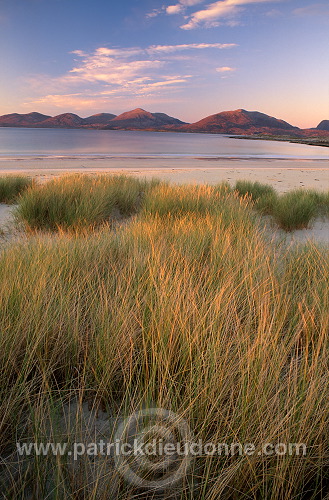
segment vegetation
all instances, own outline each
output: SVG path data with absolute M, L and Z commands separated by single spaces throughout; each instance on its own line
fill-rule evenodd
M 255 203 L 255 208 L 260 212 L 264 214 L 272 215 L 274 219 L 281 228 L 287 231 L 291 231 L 297 229 L 307 228 L 312 220 L 317 216 L 325 215 L 329 215 L 329 192 L 324 193 L 320 193 L 314 190 L 309 190 L 297 189 L 278 196 L 271 186 L 258 183 L 259 182 L 238 181 L 235 186 L 235 190 L 243 197 L 250 197 Z
M 114 437 L 113 431 L 95 430 L 95 411 L 103 409 L 113 416 L 126 416 L 141 408 L 156 407 L 172 410 L 189 424 L 197 441 L 217 443 L 254 443 L 257 451 L 254 455 L 200 456 L 193 462 L 186 480 L 175 490 L 180 500 L 255 499 L 319 499 L 329 486 L 328 433 L 329 306 L 328 275 L 328 256 L 325 250 L 312 245 L 286 250 L 281 246 L 269 245 L 264 237 L 251 201 L 221 186 L 210 187 L 154 185 L 150 187 L 122 179 L 115 190 L 109 179 L 101 199 L 112 209 L 121 195 L 120 211 L 135 212 L 143 196 L 143 207 L 136 216 L 113 231 L 105 224 L 100 231 L 82 235 L 62 232 L 56 236 L 32 236 L 25 242 L 5 247 L 0 255 L 0 452 L 0 481 L 5 498 L 61 498 L 116 499 L 152 498 L 124 481 L 109 458 L 82 455 L 75 463 L 69 456 L 17 456 L 15 442 L 94 442 L 101 439 L 111 442 Z M 70 227 L 88 219 L 94 228 L 95 221 L 86 208 L 88 201 L 80 192 L 88 186 L 92 202 L 100 199 L 93 194 L 103 192 L 97 181 L 78 178 L 76 185 L 72 180 L 52 181 L 49 186 L 31 190 L 21 199 L 20 214 L 41 227 Z M 260 451 L 263 443 L 306 443 L 306 456 L 283 455 L 266 456 Z M 44 216 L 36 208 L 43 195 L 50 201 L 53 211 L 62 191 L 65 202 L 59 212 Z M 75 216 L 65 210 L 77 199 Z M 104 220 L 112 212 L 107 208 L 96 221 Z M 68 197 L 68 186 L 76 188 L 75 197 Z M 110 188 L 115 194 L 107 204 Z M 30 217 L 32 205 L 37 215 Z
M 249 181 L 237 181 L 233 191 L 226 182 L 215 186 L 174 187 L 155 180 L 148 182 L 124 176 L 104 176 L 91 177 L 80 175 L 69 175 L 61 178 L 56 178 L 42 185 L 31 185 L 20 197 L 16 215 L 29 229 L 85 231 L 109 222 L 114 219 L 128 217 L 141 211 L 160 215 L 169 214 L 176 217 L 191 212 L 203 215 L 210 213 L 225 213 L 225 197 L 239 197 L 250 200 L 259 213 L 272 216 L 279 226 L 286 231 L 308 227 L 309 223 L 318 215 L 329 215 L 329 192 L 321 193 L 310 190 L 296 190 L 279 196 L 271 186 Z
M 21 198 L 17 213 L 18 217 L 23 220 L 30 229 L 63 230 L 80 230 L 84 228 L 95 227 L 109 220 L 114 213 L 120 216 L 126 216 L 134 214 L 140 205 L 142 193 L 155 183 L 148 184 L 137 179 L 123 176 L 103 176 L 91 177 L 80 175 L 69 175 L 61 178 L 56 178 L 42 185 L 36 186 L 26 192 Z
M 0 203 L 6 203 L 10 204 L 16 202 L 20 194 L 27 190 L 27 189 L 33 185 L 33 182 L 31 178 L 20 176 L 2 176 L 0 179 Z
M 288 231 L 295 229 L 300 229 L 308 227 L 311 220 L 319 213 L 319 209 L 321 205 L 321 199 L 320 195 L 312 191 L 306 191 L 298 189 L 286 193 L 279 197 L 277 202 L 273 208 L 273 215 L 275 219 L 282 228 Z
M 242 196 L 249 196 L 255 201 L 265 196 L 274 195 L 275 191 L 273 187 L 269 185 L 258 183 L 260 182 L 254 182 L 241 180 L 236 182 L 235 186 L 235 190 Z
M 298 137 L 293 134 L 281 135 L 276 135 L 266 134 L 260 133 L 262 134 L 255 134 L 248 136 L 243 135 L 238 137 L 236 135 L 235 138 L 253 140 L 267 140 L 285 142 L 304 144 L 318 146 L 329 147 L 329 138 L 325 136 L 314 136 Z

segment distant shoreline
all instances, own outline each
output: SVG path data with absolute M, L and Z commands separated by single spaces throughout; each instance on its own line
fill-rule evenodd
M 284 142 L 295 143 L 309 145 L 314 146 L 329 147 L 329 137 L 321 139 L 317 137 L 305 137 L 301 138 L 297 137 L 282 136 L 268 135 L 229 135 L 230 138 L 240 139 L 255 140 L 266 140 Z
M 146 128 L 141 129 L 137 128 L 100 128 L 84 126 L 76 127 L 53 127 L 31 126 L 14 126 L 0 125 L 0 128 L 4 129 L 49 130 L 85 130 L 123 132 L 151 132 L 164 133 L 197 134 L 222 135 L 232 139 L 260 140 L 293 143 L 308 145 L 312 146 L 329 147 L 329 137 L 309 136 L 302 137 L 292 136 L 272 135 L 268 134 L 244 135 L 239 134 L 235 135 L 228 132 L 225 133 L 213 131 L 199 130 L 182 130 L 171 128 L 166 129 Z

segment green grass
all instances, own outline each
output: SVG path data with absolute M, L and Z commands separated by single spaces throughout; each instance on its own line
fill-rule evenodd
M 255 208 L 263 215 L 269 215 L 273 213 L 273 210 L 278 201 L 278 196 L 276 192 L 272 186 L 255 182 L 241 180 L 236 182 L 234 190 L 242 197 L 246 198 L 250 198 L 254 203 Z
M 236 206 L 236 211 L 234 217 L 238 217 L 241 212 L 241 206 L 243 205 L 243 213 L 245 213 L 245 208 L 248 204 L 247 200 L 241 201 L 236 194 L 229 191 L 225 183 L 221 185 L 213 186 L 204 185 L 178 186 L 161 183 L 148 192 L 143 203 L 143 213 L 162 217 L 169 216 L 174 218 L 189 214 L 196 214 L 201 216 L 210 215 L 217 215 L 222 218 L 227 216 L 227 224 L 233 220 L 233 213 L 232 206 Z
M 286 193 L 279 197 L 276 204 L 274 206 L 272 212 L 275 220 L 281 228 L 287 231 L 291 231 L 295 229 L 300 229 L 307 228 L 312 220 L 319 214 L 320 210 L 321 196 L 311 191 L 306 191 L 298 189 Z
M 128 217 L 139 212 L 177 217 L 189 213 L 197 213 L 201 215 L 219 213 L 227 213 L 228 224 L 232 219 L 232 211 L 225 211 L 225 201 L 227 197 L 240 198 L 246 203 L 252 204 L 261 215 L 270 215 L 282 229 L 289 231 L 308 227 L 312 220 L 317 216 L 329 216 L 329 194 L 308 190 L 296 190 L 279 196 L 272 187 L 257 182 L 237 181 L 233 191 L 226 182 L 215 186 L 187 186 L 176 187 L 154 180 L 150 182 L 122 176 L 101 176 L 91 177 L 80 175 L 69 175 L 62 178 L 57 178 L 42 185 L 33 185 L 20 195 L 18 208 L 16 214 L 19 220 L 23 221 L 27 228 L 33 230 L 54 230 L 87 231 L 115 219 Z M 240 202 L 236 201 L 236 207 Z
M 134 214 L 139 208 L 143 194 L 147 188 L 151 187 L 152 183 L 148 184 L 137 179 L 121 176 L 103 176 L 91 177 L 80 175 L 70 175 L 60 178 L 56 178 L 42 185 L 35 186 L 22 195 L 17 212 L 18 218 L 24 221 L 25 225 L 32 230 L 38 229 L 53 230 L 81 230 L 87 228 L 92 228 L 109 221 L 115 216 L 124 217 Z
M 14 454 L 16 442 L 38 442 L 95 441 L 93 426 L 85 405 L 103 406 L 113 415 L 125 416 L 140 408 L 155 406 L 172 410 L 187 421 L 198 441 L 256 443 L 256 455 L 199 457 L 190 470 L 190 479 L 196 481 L 197 489 L 187 488 L 177 497 L 183 500 L 206 500 L 251 498 L 277 500 L 317 500 L 328 488 L 329 474 L 328 445 L 329 293 L 327 285 L 329 277 L 328 255 L 325 250 L 312 244 L 287 250 L 264 239 L 250 201 L 218 187 L 170 186 L 161 184 L 145 190 L 143 208 L 135 217 L 114 231 L 107 228 L 83 236 L 65 232 L 55 236 L 32 236 L 25 242 L 7 246 L 0 255 L 0 455 L 8 459 L 0 463 L 2 494 L 7 498 L 84 498 L 105 500 L 115 494 L 118 500 L 148 497 L 124 482 L 118 472 L 106 468 L 100 458 L 84 456 L 73 466 L 68 457 L 30 457 L 26 464 Z M 258 455 L 261 443 L 307 443 L 306 457 Z M 68 401 L 75 401 L 74 412 L 69 419 Z M 114 435 L 99 433 L 97 439 L 111 440 Z
M 236 182 L 235 186 L 235 190 L 238 192 L 240 196 L 250 196 L 254 202 L 260 198 L 275 194 L 275 191 L 273 187 L 269 185 L 258 183 L 260 182 L 254 182 L 241 180 Z
M 254 203 L 255 208 L 262 214 L 271 215 L 279 226 L 286 231 L 307 228 L 316 216 L 329 216 L 329 192 L 320 193 L 314 190 L 309 190 L 297 189 L 281 195 L 277 194 L 272 186 L 256 182 L 242 181 L 236 181 L 235 190 L 240 196 L 250 198 Z
M 31 178 L 22 176 L 0 176 L 0 203 L 7 203 L 9 204 L 17 202 L 18 199 L 21 194 L 34 184 Z

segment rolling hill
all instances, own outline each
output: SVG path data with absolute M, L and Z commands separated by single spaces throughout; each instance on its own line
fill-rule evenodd
M 220 112 L 206 117 L 194 123 L 187 123 L 163 113 L 152 113 L 141 108 L 136 109 L 117 115 L 110 113 L 100 113 L 84 118 L 72 113 L 64 113 L 53 117 L 35 112 L 24 114 L 13 113 L 0 116 L 0 127 L 56 128 L 81 129 L 132 130 L 145 130 L 202 133 L 241 135 L 269 135 L 295 138 L 302 137 L 318 137 L 326 139 L 329 135 L 329 120 L 323 120 L 316 128 L 300 129 L 282 120 L 257 111 L 249 111 L 242 109 Z
M 325 131 L 329 131 L 329 120 L 324 120 L 319 123 L 319 125 L 315 128 L 318 130 Z
M 197 122 L 183 126 L 182 130 L 194 132 L 206 132 L 228 134 L 238 134 L 271 133 L 292 132 L 299 129 L 286 122 L 259 112 L 252 112 L 241 109 L 233 111 L 226 111 L 209 116 Z
M 92 125 L 96 127 L 100 126 L 105 126 L 109 124 L 116 116 L 115 114 L 107 113 L 99 113 L 88 117 L 84 119 L 84 124 L 88 125 Z
M 23 114 L 13 113 L 0 116 L 0 127 L 33 127 L 52 117 L 48 115 L 41 114 L 36 112 L 31 112 L 33 113 Z
M 106 128 L 109 128 L 113 129 L 117 128 L 124 129 L 156 129 L 165 127 L 169 125 L 179 126 L 185 123 L 175 118 L 169 116 L 163 113 L 151 113 L 140 108 L 137 108 L 131 111 L 123 113 L 113 119 Z

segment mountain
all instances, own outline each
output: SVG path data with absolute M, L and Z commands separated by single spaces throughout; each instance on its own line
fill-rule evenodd
M 109 113 L 98 113 L 100 114 L 95 114 L 91 116 L 84 119 L 84 124 L 88 125 L 92 125 L 101 126 L 108 125 L 110 121 L 114 119 L 116 115 Z
M 76 114 L 70 113 L 65 113 L 63 114 L 57 115 L 53 117 L 50 117 L 37 126 L 48 128 L 80 128 L 84 124 L 84 120 Z
M 194 123 L 189 124 L 163 113 L 152 113 L 140 108 L 135 109 L 116 116 L 110 113 L 100 113 L 84 118 L 72 113 L 65 113 L 53 117 L 35 112 L 24 114 L 14 113 L 0 116 L 0 127 L 61 128 L 123 130 L 148 130 L 182 132 L 190 132 L 244 135 L 272 135 L 296 138 L 300 137 L 327 138 L 329 134 L 329 120 L 324 120 L 314 129 L 299 129 L 280 119 L 255 111 L 247 111 L 243 109 L 232 111 L 226 111 L 214 114 Z
M 120 114 L 120 115 L 114 118 L 106 128 L 113 129 L 161 129 L 171 125 L 179 126 L 185 123 L 175 118 L 169 116 L 163 113 L 151 113 L 140 108 L 133 109 L 134 110 Z
M 53 117 L 34 112 L 27 114 L 22 114 L 12 113 L 14 114 L 0 116 L 0 127 L 14 127 L 59 128 L 83 128 L 136 130 L 151 129 L 159 130 L 174 127 L 179 127 L 187 123 L 162 113 L 151 113 L 140 108 L 137 109 L 123 113 L 119 116 L 109 113 L 100 113 L 84 118 L 72 113 L 65 113 Z
M 0 116 L 0 127 L 33 127 L 38 124 L 44 122 L 46 119 L 51 118 L 49 115 L 45 115 L 35 112 L 26 114 L 22 114 L 14 113 Z
M 168 125 L 180 125 L 185 124 L 187 123 L 180 120 L 167 115 L 168 114 L 162 113 L 153 113 L 153 116 L 157 118 L 156 119 L 162 122 L 163 124 Z
M 221 112 L 207 117 L 195 123 L 182 126 L 181 130 L 196 132 L 205 132 L 229 134 L 239 134 L 270 133 L 291 132 L 300 130 L 299 129 L 282 120 L 277 119 L 262 113 L 253 111 L 252 112 L 241 109 L 238 110 Z
M 329 131 L 329 120 L 324 120 L 319 123 L 319 124 L 316 128 L 317 130 L 328 131 Z

